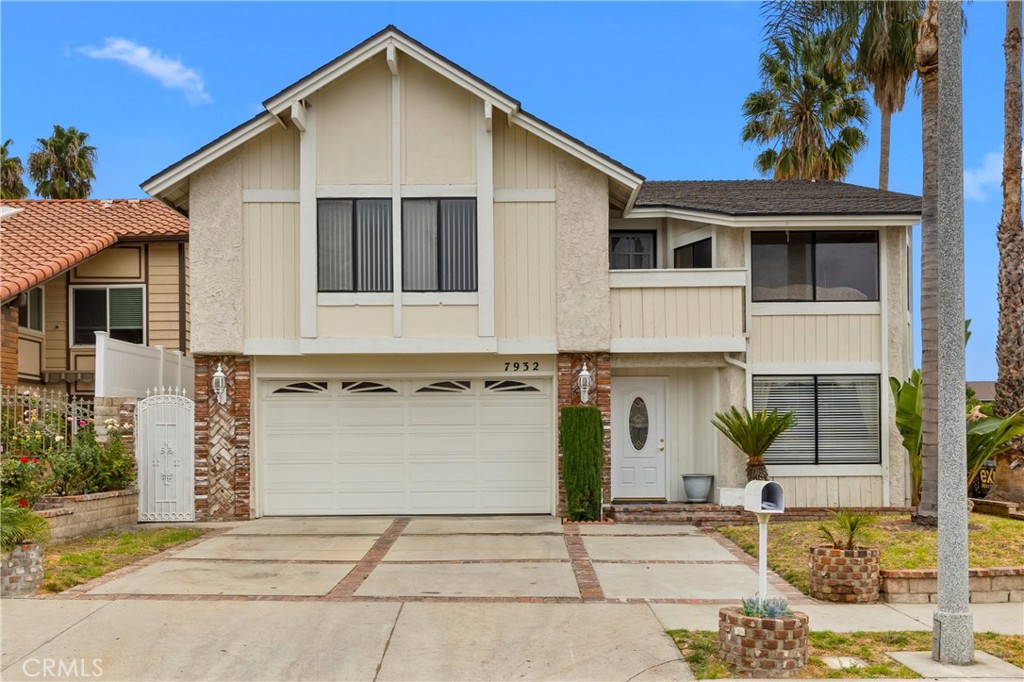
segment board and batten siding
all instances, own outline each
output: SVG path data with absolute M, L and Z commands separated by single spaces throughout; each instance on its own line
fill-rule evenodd
M 43 370 L 54 371 L 60 371 L 66 369 L 68 364 L 68 326 L 69 322 L 68 309 L 68 275 L 66 273 L 46 282 L 44 290 L 44 327 L 45 333 Z
M 299 172 L 298 133 L 294 127 L 285 128 L 275 127 L 246 144 L 241 151 L 241 163 L 242 183 L 243 189 L 289 190 L 297 190 L 299 183 Z
M 880 316 L 872 314 L 855 315 L 839 314 L 824 315 L 754 315 L 751 322 L 751 354 L 753 363 L 787 363 L 880 362 Z
M 149 283 L 147 289 L 147 316 L 148 346 L 162 345 L 168 350 L 185 350 L 180 348 L 180 307 L 179 248 L 177 243 L 155 243 L 148 246 Z
M 494 210 L 495 243 L 495 287 L 496 333 L 499 338 L 510 339 L 555 338 L 556 333 L 555 273 L 557 240 L 556 207 L 555 203 L 497 203 Z
M 493 163 L 494 169 L 493 180 L 495 189 L 555 189 L 556 150 L 552 146 L 518 126 L 508 127 L 506 115 L 495 111 L 492 134 L 493 138 Z
M 401 59 L 398 64 L 401 71 L 401 183 L 407 185 L 477 184 L 476 158 L 477 118 L 482 116 L 482 103 L 468 91 L 412 59 Z
M 611 291 L 612 338 L 695 338 L 738 337 L 743 335 L 744 318 L 743 287 L 653 287 L 649 288 L 616 288 Z
M 850 506 L 879 507 L 883 505 L 883 478 L 879 476 L 825 476 L 803 477 L 780 477 L 771 475 L 771 464 L 768 468 L 770 478 L 780 483 L 785 491 L 787 507 L 817 507 Z
M 244 258 L 243 271 L 247 288 L 246 325 L 246 337 L 256 339 L 293 339 L 298 337 L 298 312 L 299 308 L 297 280 L 298 248 L 298 204 L 269 203 L 248 203 L 243 206 L 243 242 Z

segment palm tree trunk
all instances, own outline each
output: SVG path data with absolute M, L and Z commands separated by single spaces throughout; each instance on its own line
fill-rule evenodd
M 917 48 L 918 70 L 922 85 L 922 132 L 923 178 L 921 270 L 922 389 L 922 484 L 920 502 L 914 518 L 919 525 L 937 526 L 938 500 L 938 250 L 937 196 L 938 188 L 938 0 L 929 0 L 922 22 Z
M 1022 4 L 1011 0 L 1006 5 L 1006 36 L 1004 44 L 1006 67 L 1004 98 L 1003 206 L 997 236 L 1000 257 L 998 275 L 999 322 L 996 351 L 998 371 L 994 409 L 998 415 L 1008 415 L 1024 407 L 1024 311 L 1024 226 L 1021 215 L 1022 143 Z M 1024 503 L 1024 442 L 1018 438 L 1016 447 L 997 456 L 994 484 L 987 497 Z
M 889 178 L 890 144 L 892 111 L 884 108 L 881 111 L 880 150 L 879 175 L 879 189 L 884 191 L 888 190 Z
M 767 469 L 764 461 L 763 456 L 748 456 L 746 471 L 747 481 L 765 481 L 769 480 Z

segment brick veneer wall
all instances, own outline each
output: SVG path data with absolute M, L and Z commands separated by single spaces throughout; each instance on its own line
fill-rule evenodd
M 18 308 L 11 304 L 3 304 L 0 308 L 0 385 L 14 387 L 18 382 L 18 346 L 19 342 L 18 323 Z
M 605 508 L 610 507 L 611 497 L 611 460 L 610 437 L 611 402 L 611 365 L 609 353 L 560 353 L 557 360 L 557 395 L 559 414 L 559 430 L 561 408 L 569 406 L 581 405 L 577 378 L 584 361 L 594 380 L 594 386 L 587 404 L 598 407 L 601 413 L 604 431 L 604 465 L 602 479 L 602 484 Z M 560 516 L 567 517 L 566 495 L 562 475 L 562 453 L 559 445 L 557 454 L 558 504 L 557 512 Z
M 809 618 L 805 613 L 795 611 L 785 618 L 760 618 L 745 616 L 739 608 L 727 607 L 720 610 L 719 623 L 719 652 L 724 661 L 741 677 L 770 678 L 788 676 L 806 665 L 808 650 Z
M 244 356 L 200 356 L 195 356 L 195 498 L 197 520 L 218 520 L 249 519 L 251 514 L 250 458 L 251 404 L 251 358 Z M 222 366 L 227 379 L 227 402 L 222 406 L 211 391 L 211 380 L 219 362 Z
M 968 571 L 971 603 L 991 603 L 1024 602 L 1024 566 L 990 568 L 973 568 Z M 937 583 L 938 571 L 934 569 L 881 570 L 881 600 L 892 603 L 937 603 Z
M 877 601 L 879 597 L 880 570 L 879 566 L 880 550 L 876 548 L 840 549 L 829 546 L 809 547 L 809 561 L 810 565 L 809 586 L 810 596 L 827 601 L 849 603 L 868 603 Z

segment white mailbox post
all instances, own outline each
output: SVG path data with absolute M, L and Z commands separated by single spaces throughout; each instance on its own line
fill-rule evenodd
M 783 513 L 785 509 L 784 502 L 784 491 L 781 485 L 774 481 L 751 481 L 746 485 L 745 490 L 744 504 L 745 510 L 753 513 L 757 516 L 759 524 L 759 586 L 758 597 L 762 600 L 767 599 L 767 525 L 771 515 Z

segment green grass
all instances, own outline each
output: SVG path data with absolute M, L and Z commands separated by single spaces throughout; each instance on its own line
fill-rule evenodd
M 937 533 L 935 529 L 926 529 L 915 526 L 907 516 L 880 515 L 871 517 L 871 523 L 865 531 L 865 544 L 881 548 L 881 569 L 923 569 L 936 567 Z M 768 561 L 769 567 L 803 593 L 808 593 L 808 547 L 824 543 L 818 527 L 819 522 L 770 522 L 768 529 Z M 977 568 L 1021 565 L 1021 548 L 1024 544 L 1024 522 L 980 514 L 971 514 L 969 521 L 970 533 L 969 556 L 970 566 Z M 758 526 L 722 527 L 718 530 L 755 558 L 758 552 Z
M 807 665 L 793 676 L 799 678 L 918 678 L 917 674 L 888 656 L 889 652 L 931 650 L 931 631 L 864 632 L 844 633 L 821 631 L 810 633 Z M 672 630 L 668 634 L 673 638 L 697 679 L 716 679 L 732 677 L 730 669 L 719 657 L 717 651 L 718 632 L 710 631 Z M 1019 667 L 1024 666 L 1024 636 L 989 633 L 977 633 L 975 637 L 975 648 L 998 657 Z M 855 657 L 865 662 L 864 666 L 836 670 L 826 666 L 822 659 L 833 656 Z
M 154 528 L 136 531 L 112 531 L 61 542 L 46 544 L 44 554 L 45 579 L 41 590 L 48 592 L 61 592 L 179 544 L 199 538 L 206 530 L 192 528 Z

